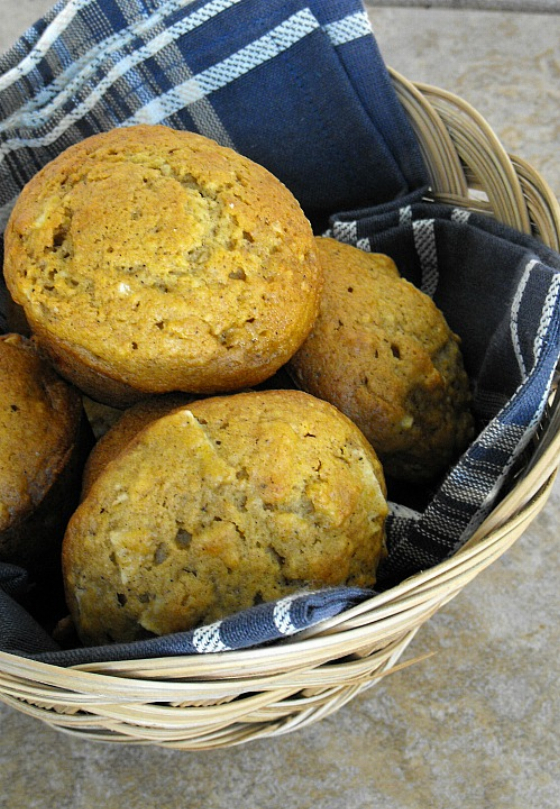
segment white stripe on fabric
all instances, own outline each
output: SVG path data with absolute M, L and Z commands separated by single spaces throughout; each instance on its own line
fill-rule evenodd
M 78 105 L 66 116 L 47 134 L 41 138 L 15 138 L 6 141 L 0 145 L 0 162 L 10 152 L 18 148 L 25 147 L 36 148 L 40 146 L 48 145 L 56 140 L 72 125 L 83 117 L 100 101 L 111 86 L 145 60 L 152 57 L 159 51 L 173 42 L 181 34 L 191 30 L 210 17 L 206 16 L 201 21 L 197 19 L 193 26 L 191 18 L 182 21 L 178 25 L 166 30 L 147 45 L 139 49 L 116 64 L 90 94 L 86 100 Z M 222 11 L 227 6 L 240 0 L 216 0 L 215 9 L 216 13 Z M 41 125 L 44 125 L 45 110 L 41 110 Z M 198 101 L 204 98 L 203 93 L 192 101 Z M 148 121 L 158 123 L 161 118 Z M 53 106 L 57 107 L 59 102 L 57 98 Z M 232 145 L 226 140 L 222 145 Z M 192 78 L 185 83 L 196 81 Z M 174 109 L 169 114 L 178 110 Z
M 124 125 L 160 121 L 184 107 L 221 88 L 258 66 L 276 57 L 319 27 L 319 23 L 307 8 L 290 17 L 270 32 L 221 62 L 211 67 L 148 103 L 124 123 Z
M 545 299 L 539 324 L 535 338 L 533 347 L 535 363 L 538 361 L 543 347 L 546 335 L 550 325 L 551 319 L 558 307 L 558 300 L 560 289 L 560 274 L 553 277 Z
M 320 26 L 309 10 L 305 9 L 289 18 L 270 32 L 226 59 L 174 88 L 167 93 L 149 102 L 133 116 L 123 123 L 123 126 L 139 123 L 157 123 L 183 108 L 200 100 L 206 95 L 224 86 L 248 72 L 255 67 L 276 56 Z M 107 81 L 103 81 L 90 96 L 87 102 L 79 105 L 44 137 L 33 139 L 16 138 L 1 144 L 0 153 L 3 157 L 14 149 L 24 147 L 35 148 L 53 143 L 72 125 L 81 118 L 98 102 L 107 88 Z M 116 65 L 106 78 L 110 84 L 122 76 L 122 64 L 132 65 L 135 59 L 131 56 Z
M 144 19 L 121 32 L 117 32 L 103 40 L 59 76 L 54 81 L 0 125 L 0 131 L 17 126 L 37 127 L 44 126 L 47 118 L 51 116 L 84 87 L 90 77 L 106 60 L 111 53 L 128 45 L 132 40 L 146 35 L 150 29 L 163 23 L 165 15 L 185 6 L 185 0 L 174 0 L 165 6 L 165 14 L 161 11 L 154 14 L 147 20 Z M 242 0 L 212 0 L 208 4 L 157 35 L 149 42 L 115 64 L 95 89 L 96 94 L 94 103 L 98 101 L 100 92 L 104 92 L 118 80 L 134 67 L 172 44 L 178 39 L 241 1 Z M 88 103 L 84 110 L 88 111 L 95 104 Z
M 80 10 L 90 4 L 93 0 L 69 0 L 68 3 L 47 27 L 32 50 L 13 68 L 0 77 L 0 92 L 4 90 L 32 71 L 52 46 L 59 38 L 63 30 L 68 27 Z
M 406 227 L 412 227 L 412 207 L 409 205 L 403 207 L 399 209 L 399 222 L 401 226 Z
M 447 513 L 452 512 L 463 515 L 465 511 L 464 507 L 458 508 L 459 504 L 477 508 L 479 502 L 483 501 L 488 488 L 492 486 L 496 476 L 501 471 L 503 464 L 490 461 L 474 460 L 470 458 L 469 462 L 453 468 L 447 483 L 442 490 L 447 497 L 443 510 Z M 454 508 L 450 503 L 455 503 Z
M 522 352 L 518 328 L 519 325 L 518 320 L 519 312 L 524 292 L 529 280 L 530 275 L 533 269 L 538 263 L 538 259 L 532 259 L 525 267 L 521 278 L 516 290 L 512 304 L 511 310 L 510 333 L 514 352 L 523 382 L 527 377 L 527 371 Z
M 400 519 L 404 519 L 417 521 L 421 517 L 420 513 L 406 506 L 391 500 L 388 504 L 391 516 Z
M 522 439 L 526 429 L 525 425 L 509 424 L 505 424 L 496 420 L 496 422 L 491 422 L 480 434 L 477 439 L 477 445 L 484 449 L 495 449 L 510 452 L 512 448 Z
M 356 247 L 357 247 L 365 252 L 371 252 L 371 244 L 369 238 L 360 238 L 362 239 L 358 239 L 356 243 Z
M 223 146 L 227 146 L 235 150 L 236 146 L 208 97 L 204 97 L 192 105 L 189 112 L 195 123 L 198 132 L 216 141 Z M 169 64 L 173 70 L 174 65 L 181 63 L 183 73 L 190 77 L 194 74 L 186 64 L 177 44 L 173 43 L 158 55 L 158 62 L 166 74 Z
M 412 223 L 414 243 L 420 261 L 422 273 L 421 288 L 422 291 L 432 297 L 436 290 L 439 279 L 435 233 L 435 222 L 433 219 L 417 220 Z
M 524 426 L 498 424 L 492 427 L 498 432 L 502 429 L 513 439 L 518 436 L 517 444 L 513 449 L 509 447 L 511 454 L 507 463 L 499 469 L 499 474 L 494 476 L 485 495 L 477 505 L 477 510 L 462 532 L 452 550 L 458 549 L 471 534 L 474 529 L 480 524 L 493 505 L 496 497 L 500 491 L 503 483 L 507 478 L 512 467 L 531 439 L 543 413 L 545 405 L 548 400 L 547 388 L 529 424 Z M 490 441 L 496 441 L 496 434 L 491 435 L 490 424 L 476 442 L 482 441 L 487 433 L 490 437 Z M 455 490 L 452 495 L 454 499 L 461 499 Z
M 299 629 L 292 622 L 290 613 L 292 604 L 296 598 L 296 596 L 288 596 L 276 602 L 273 612 L 273 622 L 279 632 L 283 635 L 287 635 L 292 634 Z
M 231 647 L 224 643 L 221 637 L 221 630 L 222 622 L 220 621 L 194 630 L 192 640 L 194 646 L 199 653 L 228 651 Z
M 372 29 L 366 12 L 357 12 L 337 21 L 325 25 L 324 29 L 332 43 L 336 47 L 364 36 L 372 34 Z
M 508 478 L 510 471 L 514 464 L 526 447 L 534 432 L 534 428 L 542 415 L 542 407 L 548 397 L 544 397 L 538 416 L 533 419 L 532 428 L 524 430 L 524 435 L 507 462 L 497 475 L 482 501 L 479 503 L 476 511 L 463 530 L 458 537 L 450 552 L 453 553 L 460 548 L 482 522 L 494 505 L 496 499 L 502 488 L 504 481 Z
M 454 208 L 451 214 L 451 220 L 458 223 L 462 224 L 466 224 L 470 218 L 471 212 L 467 210 L 459 208 Z
M 335 238 L 343 242 L 355 245 L 357 241 L 357 221 L 354 220 L 349 222 L 345 222 L 339 221 L 335 222 L 332 231 Z

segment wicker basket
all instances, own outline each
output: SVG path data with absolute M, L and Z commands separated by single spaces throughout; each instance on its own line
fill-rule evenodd
M 495 509 L 464 548 L 452 558 L 321 625 L 273 647 L 237 652 L 99 664 L 66 669 L 0 653 L 0 697 L 7 705 L 73 734 L 103 741 L 151 744 L 193 750 L 224 747 L 292 731 L 334 712 L 381 677 L 400 667 L 397 661 L 421 625 L 480 572 L 507 550 L 546 504 L 559 462 L 560 437 L 557 399 L 553 393 L 543 428 L 533 443 L 529 465 L 509 495 Z M 434 199 L 472 210 L 482 210 L 523 232 L 534 234 L 553 249 L 560 249 L 560 205 L 536 172 L 522 160 L 507 155 L 487 123 L 461 99 L 437 89 L 409 82 L 392 72 L 395 89 L 418 136 L 431 177 Z

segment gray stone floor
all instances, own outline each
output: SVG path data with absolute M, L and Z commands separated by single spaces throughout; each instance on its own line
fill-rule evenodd
M 509 552 L 470 585 L 420 631 L 406 656 L 434 652 L 432 658 L 388 678 L 321 723 L 284 737 L 212 753 L 183 753 L 155 748 L 103 746 L 76 740 L 0 705 L 0 805 L 6 809 L 79 809 L 137 807 L 221 809 L 227 807 L 358 809 L 559 809 L 560 779 L 557 751 L 560 747 L 560 694 L 559 690 L 560 596 L 558 587 L 560 488 L 557 484 L 544 512 Z M 533 162 L 560 196 L 560 51 L 560 16 L 429 9 L 375 8 L 372 2 L 368 8 L 385 61 L 409 78 L 434 84 L 459 94 L 483 113 L 508 149 Z M 15 37 L 51 4 L 42 0 L 0 0 L 0 49 L 6 48 Z

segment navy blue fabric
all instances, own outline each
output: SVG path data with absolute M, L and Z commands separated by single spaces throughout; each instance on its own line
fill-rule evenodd
M 560 351 L 559 293 L 560 257 L 537 242 L 480 215 L 423 201 L 428 182 L 418 145 L 396 97 L 360 0 L 129 0 L 70 0 L 60 3 L 25 34 L 0 61 L 0 231 L 22 186 L 39 168 L 71 144 L 92 133 L 143 121 L 202 132 L 264 164 L 290 187 L 314 222 L 330 222 L 328 234 L 368 251 L 391 254 L 403 274 L 432 296 L 462 340 L 465 361 L 473 386 L 478 437 L 421 506 L 392 501 L 387 527 L 389 555 L 379 572 L 378 591 L 449 557 L 463 544 L 506 490 L 542 418 Z M 90 649 L 60 649 L 43 627 L 23 609 L 28 585 L 24 571 L 0 563 L 0 649 L 64 666 L 93 661 L 226 651 L 282 640 L 375 594 L 346 587 L 301 593 L 186 633 Z
M 19 603 L 19 599 L 27 594 L 29 586 L 28 577 L 26 571 L 14 565 L 6 563 L 0 563 L 0 650 L 10 652 L 14 651 L 19 654 L 35 654 L 39 652 L 50 652 L 57 651 L 59 647 L 49 634 Z

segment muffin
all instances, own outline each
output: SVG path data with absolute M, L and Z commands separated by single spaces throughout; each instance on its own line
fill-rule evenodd
M 122 411 L 117 411 L 121 414 L 98 440 L 89 455 L 84 469 L 82 481 L 82 498 L 86 496 L 94 481 L 109 462 L 115 458 L 131 439 L 146 426 L 153 421 L 190 402 L 192 398 L 185 394 L 165 394 L 157 396 L 152 396 Z
M 138 125 L 95 135 L 67 149 L 44 168 L 24 187 L 6 229 L 4 274 L 12 299 L 22 307 L 31 329 L 59 372 L 92 398 L 122 408 L 148 395 L 178 390 L 196 394 L 237 390 L 261 382 L 283 365 L 306 338 L 317 312 L 321 281 L 310 225 L 294 197 L 280 181 L 256 163 L 202 136 L 157 125 Z
M 289 363 L 289 370 L 300 388 L 335 405 L 357 424 L 374 447 L 383 465 L 386 476 L 397 481 L 425 484 L 443 472 L 466 447 L 473 434 L 469 382 L 464 366 L 459 339 L 450 329 L 443 315 L 430 298 L 402 277 L 390 257 L 365 251 L 329 238 L 316 238 L 316 249 L 325 277 L 319 315 L 308 338 Z
M 79 499 L 82 470 L 91 440 L 79 393 L 56 374 L 40 355 L 33 341 L 19 335 L 9 334 L 0 336 L 0 561 L 22 566 L 28 571 L 33 582 L 58 575 L 62 539 L 67 522 Z
M 387 510 L 384 476 L 376 455 L 357 427 L 334 407 L 299 391 L 265 391 L 240 393 L 197 401 L 149 423 L 100 473 L 70 521 L 63 545 L 63 567 L 68 605 L 80 637 L 86 645 L 131 640 L 193 628 L 259 603 L 274 600 L 301 588 L 346 584 L 368 587 L 374 585 L 377 565 L 385 554 L 384 527 Z

